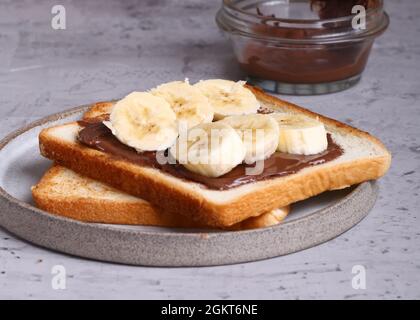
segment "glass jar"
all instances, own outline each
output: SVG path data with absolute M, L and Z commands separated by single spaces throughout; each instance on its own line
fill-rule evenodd
M 375 38 L 384 32 L 389 23 L 389 16 L 383 11 L 383 0 L 356 0 L 352 1 L 336 0 L 223 0 L 223 4 L 216 16 L 217 25 L 228 35 L 240 66 L 248 75 L 248 82 L 275 93 L 302 95 L 322 94 L 340 91 L 352 86 L 359 81 L 368 59 Z M 364 20 L 352 13 L 353 4 L 366 2 L 365 28 L 359 26 Z

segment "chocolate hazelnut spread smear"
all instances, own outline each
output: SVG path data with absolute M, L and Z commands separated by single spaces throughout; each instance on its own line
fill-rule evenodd
M 264 169 L 259 175 L 246 175 L 246 167 L 251 168 L 255 165 L 250 165 L 240 164 L 227 174 L 217 178 L 212 178 L 197 174 L 188 170 L 179 164 L 160 164 L 156 159 L 156 152 L 137 152 L 136 150 L 121 143 L 102 122 L 86 121 L 79 121 L 79 124 L 82 128 L 78 135 L 78 141 L 83 144 L 89 147 L 109 154 L 117 159 L 123 159 L 138 165 L 156 168 L 174 176 L 185 180 L 199 183 L 210 189 L 219 190 L 225 190 L 240 186 L 245 184 L 293 174 L 307 167 L 318 165 L 334 160 L 343 154 L 342 148 L 334 142 L 330 134 L 328 134 L 328 148 L 324 152 L 314 155 L 309 156 L 289 154 L 277 152 L 264 161 Z

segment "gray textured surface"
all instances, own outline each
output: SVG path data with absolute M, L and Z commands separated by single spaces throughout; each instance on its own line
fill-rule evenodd
M 333 95 L 312 97 L 287 97 L 293 101 L 309 107 L 316 111 L 355 125 L 380 137 L 395 155 L 389 175 L 382 179 L 380 198 L 371 214 L 360 224 L 342 236 L 321 246 L 288 256 L 259 262 L 224 267 L 171 269 L 130 267 L 88 261 L 43 250 L 18 239 L 0 230 L 0 297 L 71 298 L 305 298 L 420 298 L 420 225 L 419 220 L 420 210 L 420 83 L 420 26 L 417 19 L 420 14 L 420 3 L 415 0 L 387 1 L 386 6 L 391 16 L 391 26 L 387 33 L 376 42 L 368 67 L 360 84 L 353 89 Z M 187 77 L 193 80 L 212 77 L 241 78 L 229 46 L 216 29 L 213 18 L 220 1 L 64 1 L 67 11 L 67 31 L 54 31 L 50 26 L 52 1 L 9 1 L 0 1 L 0 93 L 1 135 L 42 116 L 91 101 L 115 98 L 136 89 L 145 89 L 160 82 Z M 51 267 L 58 264 L 65 265 L 68 277 L 66 290 L 58 291 L 51 288 Z M 353 290 L 351 284 L 352 266 L 358 264 L 366 266 L 367 290 Z

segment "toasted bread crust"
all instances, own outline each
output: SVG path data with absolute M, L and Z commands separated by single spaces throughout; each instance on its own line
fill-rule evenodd
M 177 214 L 169 214 L 161 211 L 147 202 L 141 199 L 131 201 L 104 199 L 100 199 L 87 195 L 81 196 L 69 195 L 63 192 L 60 193 L 54 192 L 54 178 L 61 173 L 64 168 L 58 165 L 54 165 L 47 171 L 38 183 L 32 189 L 32 195 L 37 207 L 43 210 L 73 219 L 86 222 L 134 225 L 145 225 L 167 227 L 194 228 L 206 228 L 209 227 L 199 222 L 193 221 L 185 216 Z M 250 218 L 228 228 L 230 230 L 241 230 L 259 228 L 271 226 L 280 223 L 287 215 L 290 211 L 290 207 L 284 207 L 262 215 L 257 217 Z M 79 182 L 89 184 L 89 180 L 81 176 Z M 75 186 L 69 185 L 70 188 Z
M 94 119 L 99 118 L 104 115 L 109 114 L 111 109 L 114 104 L 113 102 L 96 102 L 98 103 L 94 103 L 85 113 L 84 112 L 83 119 L 87 120 L 88 119 Z
M 253 192 L 242 195 L 227 203 L 215 203 L 207 200 L 198 192 L 193 192 L 176 184 L 171 184 L 159 180 L 149 172 L 140 167 L 125 161 L 113 159 L 110 155 L 91 149 L 77 143 L 67 143 L 63 141 L 57 141 L 48 134 L 48 129 L 43 130 L 40 135 L 40 148 L 43 155 L 79 173 L 106 183 L 118 189 L 142 198 L 158 206 L 166 212 L 180 213 L 195 221 L 200 221 L 204 224 L 219 227 L 227 227 L 251 217 L 257 216 L 277 208 L 302 200 L 329 190 L 338 189 L 365 181 L 379 178 L 388 170 L 391 160 L 391 155 L 379 140 L 364 132 L 335 120 L 324 117 L 310 111 L 268 95 L 256 88 L 250 88 L 261 102 L 270 104 L 276 109 L 305 114 L 311 117 L 318 117 L 326 124 L 337 128 L 341 131 L 367 139 L 383 150 L 383 156 L 364 158 L 346 163 L 340 163 L 333 166 L 320 167 L 314 170 L 291 175 L 284 178 L 269 180 Z

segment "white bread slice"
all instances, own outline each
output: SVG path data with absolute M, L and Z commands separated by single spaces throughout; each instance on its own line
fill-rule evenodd
M 38 183 L 32 189 L 33 198 L 38 208 L 59 215 L 86 222 L 134 225 L 145 225 L 167 227 L 196 228 L 206 228 L 207 226 L 181 215 L 164 213 L 146 201 L 119 191 L 105 184 L 83 176 L 59 165 L 53 165 L 44 175 Z M 266 227 L 278 224 L 289 214 L 289 207 L 283 207 L 256 217 L 249 218 L 228 228 L 230 230 L 241 230 Z
M 198 221 L 193 221 L 189 218 L 178 214 L 169 214 L 162 212 L 145 200 L 129 195 L 102 183 L 78 174 L 62 166 L 54 165 L 47 171 L 39 182 L 32 189 L 33 199 L 38 207 L 49 212 L 86 222 L 135 225 L 145 225 L 167 227 L 196 228 L 208 228 Z M 231 230 L 241 230 L 268 227 L 278 224 L 285 218 L 290 211 L 290 206 L 286 206 L 255 217 L 251 217 L 227 228 Z M 92 105 L 83 115 L 83 120 L 104 119 L 109 114 L 114 103 L 110 102 L 99 102 Z
M 306 168 L 295 174 L 244 185 L 224 191 L 212 190 L 197 183 L 183 180 L 149 167 L 142 167 L 126 161 L 118 159 L 102 152 L 81 145 L 76 139 L 80 127 L 76 122 L 45 129 L 40 134 L 40 150 L 43 155 L 79 173 L 111 185 L 118 189 L 142 198 L 167 212 L 179 213 L 208 225 L 220 227 L 230 226 L 238 222 L 310 197 L 329 190 L 342 188 L 365 181 L 378 178 L 385 174 L 391 164 L 391 155 L 381 142 L 369 134 L 332 119 L 327 118 L 269 95 L 258 89 L 250 87 L 264 108 L 279 112 L 301 114 L 318 119 L 323 122 L 335 141 L 343 148 L 344 152 L 339 158 L 321 165 Z

